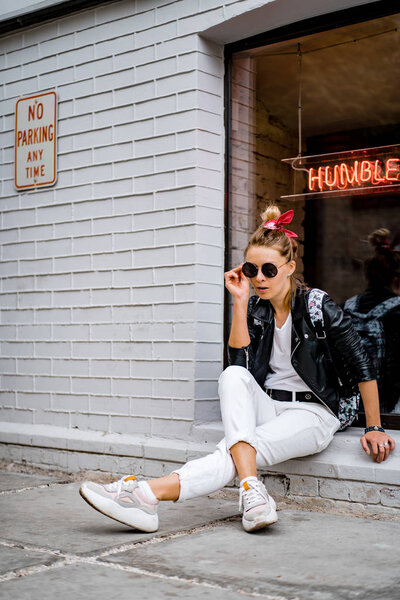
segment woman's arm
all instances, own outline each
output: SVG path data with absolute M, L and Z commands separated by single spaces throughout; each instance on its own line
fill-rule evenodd
M 366 427 L 375 426 L 381 427 L 378 389 L 376 380 L 371 380 L 358 383 L 366 417 Z M 368 444 L 371 445 L 374 461 L 380 462 L 386 459 L 395 447 L 395 443 L 393 439 L 384 432 L 378 431 L 371 431 L 363 435 L 360 441 L 365 452 L 369 455 L 370 451 Z
M 250 339 L 247 322 L 247 307 L 248 303 L 247 299 L 246 302 L 234 300 L 233 309 L 233 316 L 229 340 L 228 341 L 229 346 L 235 348 L 239 348 L 247 346 L 250 344 Z
M 375 426 L 381 426 L 378 392 L 377 383 L 375 379 L 370 381 L 366 381 L 359 383 L 360 392 L 364 407 L 366 418 L 366 427 Z
M 358 385 L 365 410 L 367 427 L 372 426 L 381 426 L 379 400 L 375 370 L 363 345 L 360 337 L 353 326 L 351 317 L 342 310 L 328 295 L 323 303 L 324 316 L 328 338 L 336 347 L 337 351 L 344 356 L 348 365 L 355 369 L 358 375 Z M 368 444 L 372 447 L 373 460 L 380 462 L 386 459 L 395 446 L 394 440 L 384 432 L 376 431 L 370 431 L 362 436 L 360 440 L 362 447 L 367 454 L 371 454 Z
M 247 312 L 250 286 L 248 280 L 243 274 L 240 266 L 225 273 L 225 283 L 226 287 L 233 297 L 233 317 L 228 345 L 234 348 L 241 348 L 250 345 L 250 339 L 247 322 Z

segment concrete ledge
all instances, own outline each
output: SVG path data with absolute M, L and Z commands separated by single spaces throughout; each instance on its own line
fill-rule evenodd
M 377 518 L 400 518 L 400 431 L 388 431 L 398 446 L 385 463 L 377 464 L 361 449 L 360 438 L 363 433 L 363 428 L 350 428 L 346 431 L 337 433 L 328 448 L 319 454 L 293 459 L 259 472 L 270 493 L 279 498 L 288 498 L 307 508 L 335 511 L 351 510 L 356 515 Z M 199 423 L 195 429 L 196 439 L 207 441 L 211 445 L 224 436 L 222 423 Z
M 67 429 L 55 426 L 2 422 L 0 426 L 0 458 L 26 463 L 38 466 L 75 472 L 82 470 L 111 472 L 118 474 L 134 472 L 145 477 L 156 477 L 166 474 L 188 461 L 213 451 L 217 442 L 224 436 L 221 422 L 194 424 L 192 439 L 188 441 L 75 429 Z M 397 448 L 387 461 L 381 464 L 375 463 L 363 452 L 359 442 L 362 429 L 352 428 L 337 434 L 328 448 L 317 455 L 294 459 L 266 469 L 261 473 L 271 493 L 291 498 L 364 504 L 378 512 L 386 507 L 400 511 L 400 431 L 389 432 L 398 444 Z
M 146 436 L 111 433 L 92 430 L 70 429 L 48 425 L 36 425 L 7 422 L 0 422 L 0 454 L 2 458 L 53 468 L 63 469 L 73 472 L 81 470 L 96 470 L 115 473 L 133 471 L 147 477 L 154 477 L 168 473 L 193 458 L 208 453 L 208 444 L 161 438 L 151 438 Z
M 400 485 L 400 431 L 394 430 L 387 430 L 389 434 L 395 441 L 397 445 L 396 449 L 386 462 L 380 464 L 375 463 L 365 453 L 362 449 L 359 441 L 363 432 L 363 428 L 350 428 L 345 431 L 337 433 L 328 448 L 319 454 L 293 459 L 275 466 L 268 467 L 268 472 L 283 474 L 291 474 L 317 476 L 346 480 L 347 479 L 369 482 Z M 198 441 L 208 442 L 209 446 L 213 445 L 224 436 L 222 422 L 198 424 L 195 428 L 195 436 Z

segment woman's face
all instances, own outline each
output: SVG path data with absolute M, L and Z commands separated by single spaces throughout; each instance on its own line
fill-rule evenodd
M 256 292 L 261 298 L 270 300 L 275 299 L 283 299 L 287 292 L 290 286 L 290 281 L 289 274 L 294 272 L 296 264 L 294 260 L 287 263 L 285 259 L 278 250 L 273 247 L 264 247 L 252 246 L 247 250 L 246 257 L 246 261 L 252 263 L 258 267 L 258 272 L 256 276 L 250 279 Z M 278 274 L 274 277 L 268 278 L 261 272 L 261 266 L 265 263 L 273 263 L 278 269 Z

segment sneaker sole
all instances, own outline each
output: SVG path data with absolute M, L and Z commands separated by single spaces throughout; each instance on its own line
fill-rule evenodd
M 79 493 L 84 500 L 93 508 L 102 514 L 119 522 L 135 529 L 146 532 L 155 532 L 158 528 L 158 515 L 150 515 L 145 513 L 139 509 L 135 508 L 129 508 L 125 509 L 121 507 L 113 501 L 93 493 L 83 485 L 79 488 Z M 125 511 L 130 510 L 129 516 Z M 126 519 L 128 515 L 130 519 Z
M 243 527 L 246 532 L 251 532 L 260 529 L 277 522 L 278 518 L 275 511 L 271 511 L 267 517 L 261 516 L 251 521 L 249 521 L 243 518 L 242 521 Z
M 245 519 L 243 515 L 242 520 L 242 524 L 245 531 L 248 532 L 254 531 L 260 529 L 277 522 L 278 518 L 276 511 L 276 504 L 273 498 L 269 497 L 271 504 L 271 509 L 268 515 L 260 515 L 254 519 L 250 521 Z

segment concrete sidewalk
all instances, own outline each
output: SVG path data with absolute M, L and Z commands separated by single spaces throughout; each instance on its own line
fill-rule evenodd
M 47 475 L 18 473 L 7 470 L 0 472 L 0 598 L 20 600 L 98 600 L 102 598 L 109 600 L 151 600 L 177 598 L 218 600 L 248 598 L 266 598 L 278 600 L 400 600 L 400 578 L 398 564 L 400 545 L 400 522 L 299 510 L 287 501 L 278 502 L 279 522 L 266 529 L 252 534 L 243 532 L 237 506 L 237 489 L 180 504 L 164 503 L 160 505 L 160 530 L 154 534 L 138 532 L 107 518 L 88 506 L 78 494 L 79 482 Z

